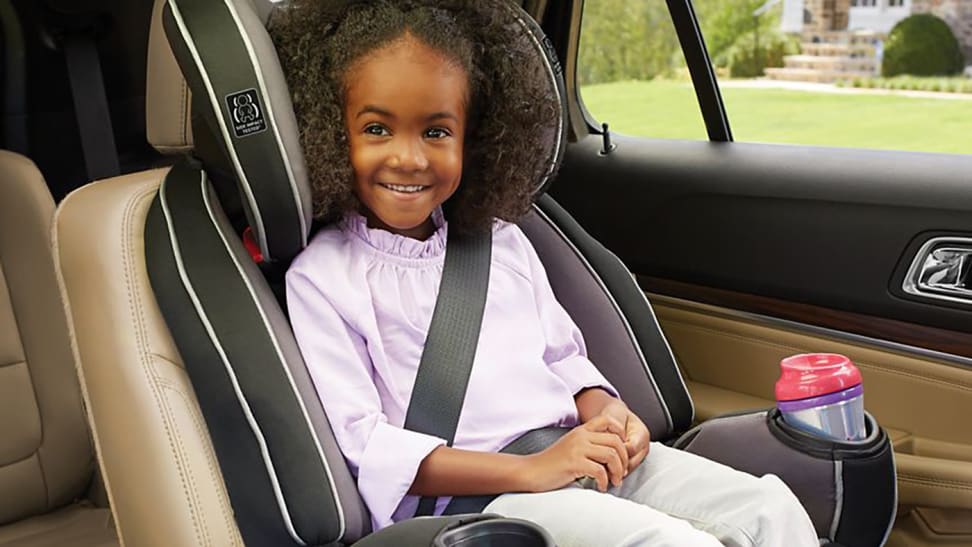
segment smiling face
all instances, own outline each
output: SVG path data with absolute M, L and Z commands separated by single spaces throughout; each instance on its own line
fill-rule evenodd
M 349 69 L 345 82 L 345 118 L 349 137 L 350 159 L 354 174 L 354 191 L 364 208 L 369 225 L 417 239 L 425 239 L 435 231 L 430 214 L 456 191 L 461 179 L 468 90 L 468 78 L 464 70 L 437 51 L 407 34 L 400 39 L 368 55 Z

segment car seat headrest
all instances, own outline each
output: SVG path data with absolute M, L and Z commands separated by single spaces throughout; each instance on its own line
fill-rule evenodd
M 207 129 L 216 136 L 237 180 L 245 214 L 265 261 L 288 261 L 305 246 L 312 218 L 310 194 L 291 101 L 274 48 L 264 26 L 272 5 L 268 0 L 168 0 L 163 12 L 163 23 L 166 35 L 193 95 L 194 114 L 202 116 Z
M 166 0 L 163 21 L 166 35 L 194 99 L 194 113 L 204 119 L 207 130 L 215 136 L 236 177 L 249 223 L 265 261 L 288 261 L 305 246 L 313 218 L 311 194 L 292 103 L 278 57 L 265 26 L 273 9 L 286 9 L 285 3 L 268 0 Z M 566 115 L 564 87 L 560 63 L 552 46 L 533 19 L 515 4 L 503 1 L 511 28 L 519 29 L 528 37 L 544 68 L 544 79 L 558 100 L 558 118 L 549 140 L 549 148 L 537 178 L 536 194 L 544 190 L 561 162 L 566 141 Z
M 190 120 L 190 92 L 166 38 L 162 26 L 162 13 L 165 0 L 155 0 L 149 33 L 148 48 L 146 62 L 146 93 L 145 97 L 146 129 L 146 136 L 149 143 L 162 154 L 175 155 L 190 152 L 193 148 L 193 138 Z
M 545 82 L 557 100 L 556 114 L 558 115 L 548 142 L 550 147 L 547 152 L 544 170 L 538 177 L 538 181 L 534 194 L 534 198 L 539 197 L 547 188 L 556 174 L 561 164 L 566 146 L 567 134 L 567 122 L 566 88 L 564 82 L 561 63 L 553 45 L 543 32 L 538 23 L 528 14 L 517 6 L 509 3 L 510 13 L 534 44 L 536 54 L 539 58 L 544 68 Z

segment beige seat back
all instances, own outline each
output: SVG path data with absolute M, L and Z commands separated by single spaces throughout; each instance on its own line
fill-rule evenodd
M 81 370 L 93 432 L 121 542 L 128 546 L 225 546 L 242 544 L 222 478 L 198 403 L 181 359 L 157 306 L 145 265 L 143 233 L 147 211 L 167 170 L 161 169 L 95 182 L 69 195 L 59 207 L 55 227 L 56 251 L 76 333 Z
M 121 541 L 127 546 L 226 546 L 243 544 L 199 406 L 181 359 L 158 308 L 145 264 L 143 232 L 149 207 L 168 169 L 158 169 L 95 182 L 72 193 L 60 204 L 55 222 L 55 249 L 65 294 L 76 329 L 81 376 L 96 446 Z M 160 19 L 162 1 L 157 1 L 149 41 L 147 91 L 147 130 L 150 142 L 162 153 L 177 153 L 192 149 L 188 91 L 163 34 Z
M 110 547 L 118 544 L 111 517 L 101 496 L 90 488 L 95 463 L 77 376 L 70 329 L 55 273 L 50 228 L 55 206 L 42 175 L 28 158 L 0 150 L 0 547 L 49 547 L 68 545 L 83 547 Z
M 51 251 L 50 227 L 55 205 L 43 178 L 31 160 L 13 153 L 0 150 L 0 525 L 51 511 L 82 497 L 92 477 L 94 457 L 86 424 L 70 341 L 70 334 L 58 288 Z

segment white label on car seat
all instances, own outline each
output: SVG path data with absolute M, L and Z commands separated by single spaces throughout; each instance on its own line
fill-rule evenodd
M 232 122 L 233 130 L 236 137 L 240 138 L 256 134 L 265 131 L 267 127 L 266 123 L 256 90 L 252 88 L 227 95 L 225 99 Z

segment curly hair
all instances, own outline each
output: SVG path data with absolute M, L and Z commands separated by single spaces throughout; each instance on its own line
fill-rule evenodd
M 443 205 L 451 226 L 462 232 L 488 226 L 494 217 L 514 222 L 528 211 L 538 180 L 547 173 L 549 153 L 558 118 L 559 100 L 544 74 L 543 62 L 528 34 L 511 20 L 506 0 L 346 0 L 342 2 L 315 0 L 293 0 L 286 8 L 276 12 L 268 25 L 291 93 L 314 198 L 314 217 L 326 222 L 337 219 L 347 211 L 361 208 L 353 192 L 353 177 L 344 112 L 344 97 L 347 75 L 364 56 L 386 46 L 407 33 L 466 70 L 470 92 L 462 178 L 457 192 Z

